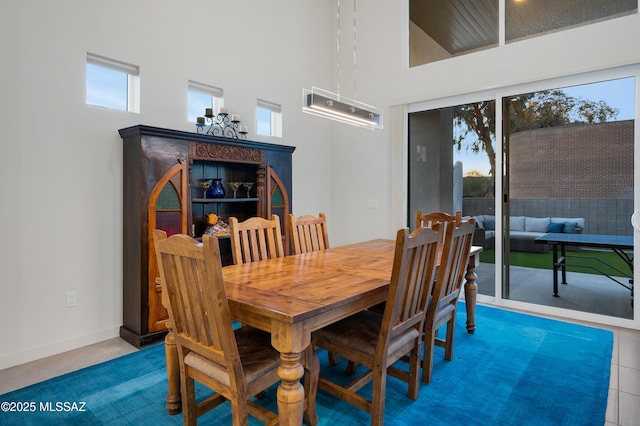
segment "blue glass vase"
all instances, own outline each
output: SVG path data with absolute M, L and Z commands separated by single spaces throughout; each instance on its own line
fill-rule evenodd
M 211 192 L 213 198 L 224 198 L 225 196 L 225 190 L 221 182 L 223 178 L 214 178 L 210 192 Z

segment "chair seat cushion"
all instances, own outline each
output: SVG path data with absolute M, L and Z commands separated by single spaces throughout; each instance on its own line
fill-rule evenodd
M 270 343 L 270 334 L 253 328 L 245 326 L 235 331 L 238 350 L 245 375 L 247 383 L 250 383 L 271 371 L 276 370 L 280 364 L 280 353 L 272 347 Z M 229 378 L 226 367 L 220 364 L 191 351 L 184 357 L 184 363 L 189 366 L 204 373 L 209 376 L 222 383 L 229 386 Z
M 379 313 L 368 311 L 364 311 L 359 313 L 328 326 L 316 332 L 316 343 L 322 347 L 324 341 L 331 342 L 366 354 L 372 356 L 374 355 L 380 332 L 383 316 Z M 415 328 L 411 328 L 404 333 L 391 340 L 389 347 L 389 353 L 397 352 L 396 351 L 418 337 L 420 333 Z

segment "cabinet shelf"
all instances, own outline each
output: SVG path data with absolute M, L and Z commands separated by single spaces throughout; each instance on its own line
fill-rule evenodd
M 217 238 L 220 240 L 228 240 L 232 237 L 228 234 L 225 234 L 221 235 L 216 235 L 216 239 Z M 202 242 L 202 236 L 198 237 L 195 237 L 196 240 L 200 242 Z
M 260 198 L 201 198 L 193 198 L 191 203 L 201 203 L 205 204 L 212 203 L 237 203 L 254 202 L 258 202 Z

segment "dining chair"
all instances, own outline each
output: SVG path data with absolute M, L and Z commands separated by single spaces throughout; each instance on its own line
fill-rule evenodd
M 292 214 L 288 214 L 292 254 L 297 254 L 323 250 L 329 248 L 329 242 L 326 217 L 324 213 L 319 213 L 318 218 L 311 215 L 304 215 L 297 218 Z
M 441 252 L 446 233 L 446 229 L 450 224 L 457 225 L 462 221 L 461 216 L 461 212 L 457 212 L 453 215 L 440 211 L 427 213 L 423 213 L 419 209 L 416 213 L 416 218 L 415 225 L 416 229 L 420 227 L 426 227 L 431 228 L 433 224 L 441 224 L 440 233 L 439 233 Z
M 271 346 L 269 334 L 251 327 L 242 327 L 234 331 L 223 280 L 219 246 L 216 237 L 204 235 L 202 244 L 187 235 L 175 234 L 168 238 L 164 231 L 155 230 L 153 236 L 160 277 L 168 298 L 168 308 L 177 347 L 182 393 L 182 406 L 184 425 L 195 425 L 198 417 L 228 400 L 231 404 L 233 425 L 247 425 L 249 413 L 268 425 L 277 424 L 278 416 L 249 399 L 279 381 L 280 354 Z M 194 380 L 214 390 L 214 395 L 198 403 L 196 399 Z
M 447 223 L 431 218 L 430 219 L 440 230 L 444 224 L 446 228 L 441 243 L 440 258 L 438 264 L 436 281 L 428 303 L 426 316 L 424 324 L 422 368 L 422 381 L 429 384 L 432 379 L 434 345 L 445 348 L 444 358 L 450 361 L 453 357 L 455 323 L 457 303 L 465 275 L 475 227 L 475 220 L 462 221 L 454 220 Z M 438 329 L 446 323 L 446 333 L 444 338 L 438 336 Z
M 424 322 L 427 298 L 433 286 L 438 248 L 438 231 L 421 227 L 410 234 L 407 228 L 398 230 L 391 277 L 385 308 L 382 314 L 367 309 L 317 331 L 313 335 L 313 341 L 316 346 L 337 354 L 356 364 L 365 366 L 368 370 L 344 387 L 320 376 L 319 388 L 371 414 L 371 425 L 383 425 L 387 373 L 408 383 L 408 396 L 414 400 L 418 397 L 420 360 L 420 345 Z M 397 369 L 391 365 L 406 354 L 410 354 L 408 371 Z M 368 399 L 357 392 L 373 380 L 372 398 Z
M 268 259 L 284 257 L 284 251 L 279 217 L 276 215 L 272 215 L 270 220 L 259 217 L 252 217 L 240 223 L 235 217 L 229 217 L 232 256 L 234 264 L 239 264 Z

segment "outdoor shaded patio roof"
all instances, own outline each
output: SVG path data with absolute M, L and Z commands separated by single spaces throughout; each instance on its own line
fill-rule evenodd
M 443 48 L 453 55 L 480 48 L 498 44 L 498 32 L 499 0 L 459 0 L 437 1 L 410 0 L 410 19 Z M 510 0 L 506 0 L 506 37 L 507 42 L 594 22 L 604 20 L 637 12 L 638 0 Z

